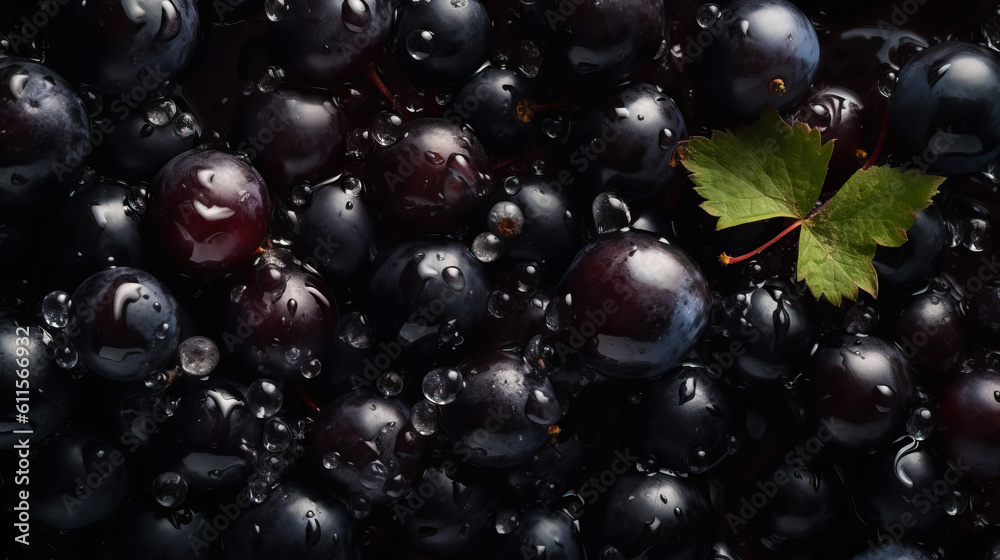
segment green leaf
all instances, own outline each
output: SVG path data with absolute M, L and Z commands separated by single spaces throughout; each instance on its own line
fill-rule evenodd
M 681 158 L 684 166 L 691 171 L 696 191 L 707 200 L 701 205 L 709 214 L 720 217 L 716 228 L 720 229 L 776 217 L 803 219 L 814 207 L 825 179 L 833 149 L 833 143 L 822 144 L 820 132 L 800 123 L 790 126 L 770 106 L 753 126 L 739 128 L 736 132 L 714 132 L 712 138 L 694 137 L 682 145 Z
M 904 173 L 897 169 L 886 167 L 873 167 L 855 173 L 826 205 L 814 216 L 804 221 L 799 243 L 798 278 L 805 281 L 814 296 L 825 295 L 834 305 L 840 305 L 842 298 L 856 299 L 859 288 L 876 296 L 878 291 L 877 274 L 871 263 L 878 245 L 897 247 L 906 241 L 906 231 L 913 225 L 917 211 L 927 207 L 944 178 L 924 175 L 914 171 Z
M 836 306 L 845 298 L 856 299 L 860 289 L 877 296 L 878 280 L 872 261 L 878 244 L 893 247 L 903 244 L 919 210 L 929 206 L 944 178 L 887 167 L 873 167 L 856 172 L 826 204 L 814 210 L 824 182 L 833 150 L 833 142 L 823 143 L 819 131 L 801 123 L 787 125 L 773 108 L 768 108 L 757 122 L 734 132 L 714 132 L 711 138 L 695 137 L 682 144 L 679 151 L 681 163 L 689 170 L 697 192 L 706 199 L 701 206 L 710 214 L 719 218 L 717 228 L 721 229 L 771 218 L 789 218 L 801 225 L 797 269 L 798 279 L 803 280 L 816 298 L 825 297 Z

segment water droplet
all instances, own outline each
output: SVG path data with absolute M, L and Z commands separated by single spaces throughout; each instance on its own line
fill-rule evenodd
M 130 188 L 126 198 L 126 203 L 129 209 L 137 215 L 144 215 L 147 207 L 148 199 L 148 192 L 146 188 L 139 186 L 134 186 Z
M 497 513 L 495 528 L 498 534 L 505 535 L 510 533 L 517 527 L 519 522 L 517 513 L 513 510 L 505 509 Z
M 600 550 L 598 560 L 626 560 L 626 558 L 620 550 L 613 546 L 609 545 Z
M 322 363 L 317 359 L 311 359 L 304 363 L 300 368 L 300 373 L 307 379 L 315 378 L 322 371 Z
M 670 129 L 665 128 L 660 131 L 658 138 L 659 147 L 664 150 L 672 150 L 676 145 L 677 139 L 675 133 Z
M 72 369 L 78 364 L 78 354 L 74 347 L 70 344 L 67 344 L 58 348 L 55 353 L 55 362 L 60 368 L 67 369 Z
M 393 397 L 401 393 L 404 386 L 404 380 L 397 372 L 386 372 L 379 377 L 376 381 L 376 387 L 381 393 L 387 397 Z
M 308 182 L 302 182 L 294 185 L 291 190 L 291 199 L 293 206 L 300 207 L 307 205 L 311 200 L 313 192 L 313 186 Z
M 346 149 L 346 154 L 350 157 L 358 159 L 363 159 L 367 157 L 372 147 L 372 136 L 368 130 L 360 129 L 353 129 L 347 134 Z
M 461 374 L 458 370 L 451 368 L 437 368 L 427 373 L 424 377 L 422 384 L 422 390 L 425 397 L 434 404 L 445 405 L 455 401 L 458 395 L 464 387 L 464 380 Z
M 973 252 L 982 252 L 989 243 L 991 235 L 991 228 L 989 222 L 981 218 L 972 218 L 961 221 L 962 238 L 961 244 L 967 249 Z
M 247 493 L 251 501 L 256 504 L 260 504 L 264 502 L 270 494 L 271 488 L 266 479 L 255 477 L 248 482 Z
M 197 131 L 197 123 L 194 116 L 188 113 L 182 113 L 173 121 L 173 127 L 176 134 L 181 138 L 186 138 L 194 135 Z
M 169 323 L 164 322 L 157 326 L 154 332 L 154 338 L 161 340 L 165 339 L 170 330 L 171 326 Z
M 52 291 L 43 298 L 41 308 L 43 318 L 48 326 L 59 329 L 64 328 L 68 324 L 70 307 L 70 296 L 66 292 L 58 291 Z
M 444 269 L 441 274 L 443 280 L 450 288 L 456 291 L 464 290 L 466 286 L 466 279 L 464 274 L 459 267 L 449 266 Z
M 525 218 L 519 206 L 513 202 L 503 201 L 495 204 L 489 212 L 487 222 L 489 229 L 501 239 L 508 240 L 517 236 L 522 232 L 524 225 Z
M 182 370 L 189 375 L 199 377 L 207 375 L 213 371 L 220 361 L 220 353 L 218 347 L 211 339 L 201 336 L 195 336 L 185 340 L 179 345 L 178 354 Z
M 721 18 L 721 11 L 716 4 L 709 3 L 701 5 L 697 10 L 696 15 L 696 21 L 699 26 L 703 28 L 709 27 Z
M 957 490 L 952 490 L 952 491 L 944 495 L 941 500 L 942 505 L 946 514 L 950 516 L 955 516 L 965 511 L 968 504 L 968 501 L 965 495 L 961 492 Z
M 504 244 L 502 240 L 494 234 L 490 232 L 479 233 L 473 241 L 472 246 L 472 253 L 478 260 L 484 263 L 488 263 L 496 261 L 502 254 L 504 249 Z
M 364 315 L 356 312 L 348 316 L 343 327 L 340 332 L 339 339 L 355 349 L 359 350 L 369 348 L 373 342 L 373 335 L 371 330 Z
M 265 419 L 273 416 L 279 412 L 283 404 L 283 395 L 276 383 L 269 379 L 259 379 L 252 383 L 247 391 L 246 396 L 247 406 L 257 418 Z
M 887 98 L 890 97 L 895 87 L 897 77 L 896 73 L 890 70 L 887 70 L 880 75 L 877 80 L 877 87 L 881 95 Z
M 494 317 L 499 318 L 503 318 L 505 315 L 513 310 L 513 301 L 510 295 L 502 290 L 496 290 L 490 294 L 488 302 L 488 312 Z
M 878 321 L 878 314 L 875 309 L 863 303 L 859 303 L 852 306 L 845 315 L 844 324 L 845 329 L 848 333 L 858 335 L 865 335 L 873 333 Z
M 176 117 L 178 110 L 177 104 L 167 98 L 157 98 L 144 105 L 143 117 L 150 125 L 161 126 L 166 125 Z
M 286 351 L 284 355 L 286 361 L 290 364 L 295 364 L 301 357 L 301 352 L 298 348 L 293 346 Z
M 542 55 L 541 51 L 535 43 L 530 40 L 522 40 L 519 44 L 517 54 L 518 70 L 525 76 L 532 79 L 538 75 L 542 59 Z
M 434 434 L 439 428 L 439 419 L 437 407 L 431 402 L 427 400 L 421 400 L 414 405 L 411 411 L 411 423 L 420 435 L 428 436 Z
M 336 469 L 340 466 L 341 460 L 339 452 L 331 452 L 326 454 L 323 458 L 323 465 L 325 469 L 332 470 Z
M 879 412 L 886 413 L 892 410 L 894 403 L 895 391 L 887 385 L 880 384 L 873 387 L 872 396 L 874 405 Z
M 507 178 L 504 182 L 504 190 L 509 196 L 513 196 L 519 193 L 522 187 L 522 182 L 518 177 L 512 176 Z
M 935 423 L 931 411 L 926 408 L 921 407 L 914 410 L 908 420 L 906 426 L 907 432 L 917 441 L 921 441 L 925 440 L 932 435 L 935 427 Z
M 164 472 L 157 476 L 152 483 L 152 493 L 157 502 L 164 507 L 173 508 L 180 506 L 185 501 L 188 490 L 188 484 L 184 477 L 177 473 L 173 472 Z
M 263 437 L 264 445 L 268 452 L 281 452 L 288 448 L 294 437 L 293 431 L 285 421 L 279 418 L 272 418 L 265 423 Z
M 372 19 L 371 11 L 364 0 L 344 0 L 342 7 L 342 20 L 345 25 L 350 31 L 357 33 L 363 32 L 370 26 Z
M 547 394 L 539 389 L 530 390 L 525 406 L 525 413 L 529 420 L 542 425 L 551 425 L 557 422 L 561 416 L 561 409 L 558 401 L 554 395 Z
M 615 192 L 604 192 L 597 195 L 592 205 L 592 211 L 594 220 L 598 234 L 602 234 L 619 230 L 629 226 L 631 222 L 630 210 L 624 200 L 619 197 Z
M 406 40 L 406 50 L 413 59 L 419 61 L 426 59 L 433 53 L 434 47 L 434 34 L 430 31 L 418 29 L 410 33 Z
M 372 125 L 371 133 L 377 143 L 384 147 L 390 146 L 401 139 L 405 131 L 405 124 L 402 118 L 397 114 L 385 111 L 378 113 Z
M 273 22 L 279 22 L 286 14 L 288 9 L 287 7 L 286 0 L 265 0 L 265 14 L 268 19 Z

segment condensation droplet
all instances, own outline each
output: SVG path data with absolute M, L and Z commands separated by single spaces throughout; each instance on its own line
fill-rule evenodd
M 721 11 L 716 4 L 709 3 L 701 5 L 697 10 L 696 15 L 696 21 L 699 26 L 703 28 L 709 27 L 721 18 Z
M 525 219 L 523 213 L 518 205 L 512 202 L 507 201 L 503 201 L 495 204 L 490 210 L 488 214 L 487 223 L 489 229 L 501 239 L 508 240 L 518 236 L 523 230 Z
M 379 377 L 376 381 L 376 387 L 381 393 L 387 397 L 393 397 L 401 393 L 404 386 L 404 381 L 401 375 L 395 372 L 386 372 Z
M 597 229 L 598 234 L 602 234 L 620 230 L 621 229 L 627 227 L 631 224 L 631 217 L 629 208 L 623 199 L 613 192 L 604 192 L 597 195 L 592 205 L 593 218 Z
M 412 32 L 407 36 L 405 44 L 407 52 L 414 60 L 421 61 L 426 59 L 433 53 L 434 47 L 434 32 L 419 29 Z
M 217 367 L 220 359 L 220 352 L 215 342 L 204 336 L 195 336 L 185 340 L 179 345 L 178 354 L 182 370 L 189 375 L 197 377 L 208 375 Z
M 246 396 L 247 406 L 256 417 L 262 419 L 271 417 L 279 412 L 283 404 L 283 395 L 276 383 L 269 379 L 258 379 L 251 384 L 247 391 Z
M 455 401 L 458 395 L 464 387 L 465 383 L 461 374 L 458 370 L 451 368 L 436 368 L 425 375 L 422 382 L 422 390 L 425 397 L 434 404 L 445 405 Z
M 188 490 L 188 484 L 184 477 L 177 473 L 173 472 L 164 472 L 157 476 L 152 485 L 152 493 L 157 502 L 164 507 L 173 508 L 180 506 L 185 501 Z
M 473 240 L 472 247 L 472 253 L 478 260 L 484 263 L 488 263 L 496 261 L 502 254 L 504 249 L 504 244 L 502 240 L 494 234 L 490 232 L 485 232 L 480 234 Z
M 411 423 L 420 435 L 428 436 L 434 434 L 439 428 L 439 421 L 438 410 L 435 404 L 427 400 L 421 400 L 412 407 L 411 414 Z
M 70 310 L 70 296 L 66 292 L 58 291 L 52 291 L 43 298 L 41 307 L 43 319 L 48 326 L 59 329 L 66 327 L 68 323 Z

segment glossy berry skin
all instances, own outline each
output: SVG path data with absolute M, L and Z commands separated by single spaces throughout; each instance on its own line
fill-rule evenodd
M 254 376 L 289 380 L 319 374 L 323 365 L 319 360 L 325 355 L 326 347 L 335 336 L 338 326 L 338 305 L 334 294 L 323 280 L 300 269 L 286 249 L 262 252 L 255 260 L 251 268 L 233 277 L 233 286 L 225 303 L 224 326 L 221 349 L 230 353 L 246 372 Z
M 474 135 L 467 129 L 442 119 L 422 118 L 406 123 L 402 139 L 388 146 L 378 144 L 367 165 L 366 191 L 373 205 L 385 221 L 395 224 L 398 228 L 417 233 L 440 233 L 452 231 L 468 219 L 470 213 L 493 188 L 486 152 Z
M 696 478 L 682 478 L 659 472 L 647 473 L 629 473 L 618 477 L 602 499 L 593 515 L 589 514 L 582 519 L 583 532 L 592 542 L 591 549 L 610 558 L 622 557 L 628 560 L 684 560 L 707 557 L 717 534 L 717 515 L 700 480 Z M 615 556 L 613 552 L 605 552 L 608 547 L 614 547 L 622 556 Z
M 373 272 L 365 294 L 366 310 L 376 337 L 397 350 L 419 355 L 430 356 L 442 349 L 455 348 L 474 333 L 485 316 L 490 285 L 484 267 L 474 259 L 466 247 L 452 240 L 441 237 L 424 237 L 409 240 L 386 248 L 373 264 Z
M 109 531 L 113 537 L 108 539 L 110 560 L 127 560 L 138 556 L 152 560 L 186 560 L 191 559 L 222 560 L 224 556 L 221 539 L 206 539 L 205 529 L 211 527 L 211 518 L 217 511 L 199 511 L 185 508 L 175 509 L 162 508 L 150 498 L 144 496 L 122 507 L 112 522 Z
M 655 86 L 638 81 L 609 92 L 597 107 L 587 112 L 571 130 L 570 139 L 565 148 L 571 169 L 583 182 L 595 191 L 615 190 L 628 199 L 641 199 L 650 197 L 661 191 L 674 177 L 675 169 L 670 163 L 678 142 L 687 138 L 687 126 L 678 106 Z
M 336 495 L 352 503 L 362 496 L 371 507 L 385 507 L 401 499 L 419 474 L 425 451 L 425 442 L 410 424 L 410 405 L 399 398 L 389 399 L 370 389 L 357 389 L 343 395 L 325 406 L 316 421 L 308 439 L 308 462 L 314 474 Z
M 997 335 L 1000 335 L 1000 285 L 992 284 L 986 286 L 976 294 L 971 304 L 969 313 L 972 318 L 983 330 L 990 339 L 996 339 Z
M 508 268 L 514 268 L 517 264 L 531 262 L 538 263 L 547 272 L 559 272 L 565 269 L 579 248 L 579 232 L 584 213 L 578 200 L 574 198 L 571 189 L 560 184 L 556 179 L 543 175 L 519 175 L 504 180 L 504 188 L 497 188 L 484 207 L 491 207 L 498 202 L 509 201 L 517 205 L 525 218 L 521 233 L 511 239 L 505 240 L 501 261 Z M 508 189 L 514 189 L 518 191 L 510 195 Z
M 98 170 L 114 177 L 134 181 L 150 181 L 162 167 L 175 157 L 196 147 L 199 142 L 198 128 L 190 114 L 184 112 L 175 100 L 161 97 L 153 97 L 125 115 L 112 109 L 112 115 L 97 126 L 104 132 L 103 140 L 95 149 L 94 164 Z M 116 105 L 115 108 L 128 107 Z
M 476 131 L 476 135 L 489 152 L 511 153 L 516 151 L 532 138 L 537 126 L 536 116 L 533 107 L 533 89 L 529 81 L 520 74 L 512 70 L 490 66 L 484 68 L 460 85 L 455 93 L 449 110 L 444 113 L 445 119 L 467 124 Z
M 852 491 L 859 515 L 869 526 L 878 527 L 900 520 L 906 514 L 908 522 L 904 527 L 910 534 L 919 535 L 930 531 L 940 523 L 945 513 L 941 503 L 942 494 L 952 491 L 950 486 L 961 473 L 953 471 L 947 473 L 941 462 L 930 447 L 924 442 L 916 442 L 911 438 L 902 438 L 889 446 L 869 455 L 863 455 L 851 478 Z M 947 485 L 943 488 L 941 480 Z
M 407 548 L 422 554 L 440 557 L 460 557 L 473 551 L 495 534 L 495 516 L 500 506 L 500 496 L 490 480 L 469 468 L 466 473 L 459 469 L 454 461 L 446 459 L 442 466 L 425 468 L 420 480 L 397 507 L 408 507 L 405 516 L 400 516 L 399 534 Z
M 583 547 L 579 526 L 571 516 L 564 511 L 547 508 L 537 507 L 520 512 L 517 517 L 517 525 L 511 532 L 499 536 L 493 552 L 495 560 L 504 560 L 514 558 L 521 558 L 533 554 L 539 557 L 551 560 L 584 560 L 586 556 Z
M 141 220 L 126 206 L 129 188 L 123 185 L 104 181 L 99 181 L 73 191 L 72 196 L 64 201 L 48 219 L 43 235 L 45 251 L 50 257 L 47 267 L 52 278 L 58 282 L 51 288 L 69 291 L 91 275 L 110 266 L 126 266 L 142 268 L 145 260 L 146 244 L 143 238 Z
M 901 69 L 889 109 L 891 131 L 903 144 L 908 153 L 928 165 L 930 172 L 949 175 L 973 172 L 983 168 L 993 158 L 1000 154 L 1000 104 L 996 101 L 1000 91 L 1000 60 L 996 53 L 980 45 L 962 42 L 948 42 L 932 46 L 919 52 Z
M 941 434 L 949 459 L 954 463 L 960 462 L 973 477 L 992 477 L 1000 474 L 1000 431 L 992 420 L 1000 415 L 1000 400 L 996 396 L 1000 391 L 1000 374 L 985 369 L 965 374 L 957 378 L 942 391 L 938 404 L 938 417 Z
M 968 339 L 965 326 L 965 317 L 957 302 L 947 295 L 934 292 L 927 292 L 913 297 L 902 309 L 894 325 L 894 339 L 914 366 L 920 370 L 931 375 L 940 375 L 958 363 L 967 344 Z
M 570 348 L 578 353 L 585 363 L 604 375 L 628 379 L 647 378 L 663 374 L 677 364 L 692 347 L 708 324 L 713 303 L 708 285 L 699 267 L 680 249 L 645 232 L 626 230 L 605 235 L 581 249 L 557 287 L 553 299 L 557 325 Z
M 229 273 L 247 262 L 261 244 L 266 233 L 270 209 L 270 198 L 264 181 L 254 168 L 243 159 L 225 152 L 210 149 L 189 151 L 174 158 L 156 175 L 150 188 L 150 198 L 146 217 L 153 236 L 174 266 L 189 274 L 218 275 Z
M 802 122 L 820 130 L 823 143 L 836 139 L 833 154 L 830 161 L 830 170 L 824 185 L 824 191 L 834 192 L 842 186 L 850 176 L 866 162 L 876 145 L 880 123 L 875 119 L 877 106 L 870 103 L 866 104 L 864 98 L 851 90 L 840 87 L 828 87 L 811 95 L 801 103 L 795 113 L 795 120 Z
M 290 80 L 314 86 L 332 86 L 360 73 L 373 61 L 389 37 L 393 15 L 393 7 L 388 0 L 353 0 L 345 2 L 322 0 L 305 0 L 284 9 L 285 4 L 275 3 L 267 31 L 268 42 L 278 65 L 285 69 Z
M 289 227 L 294 252 L 305 264 L 314 267 L 333 287 L 355 284 L 370 265 L 371 245 L 378 239 L 379 233 L 377 218 L 366 199 L 354 194 L 343 180 L 319 184 L 313 187 L 311 195 L 305 205 L 283 212 Z
M 49 68 L 35 62 L 13 57 L 0 58 L 0 119 L 5 125 L 0 137 L 0 206 L 29 206 L 54 200 L 71 180 L 76 169 L 90 149 L 89 141 L 90 125 L 85 107 L 69 83 Z
M 903 433 L 904 424 L 910 411 L 910 404 L 915 395 L 914 374 L 912 367 L 895 344 L 875 337 L 862 338 L 849 335 L 834 336 L 823 342 L 804 368 L 805 377 L 800 388 L 807 416 L 816 429 L 825 428 L 830 434 L 829 445 L 850 450 L 872 450 L 890 442 Z
M 607 85 L 623 81 L 639 69 L 653 60 L 664 46 L 665 9 L 661 3 L 654 0 L 630 0 L 626 2 L 604 3 L 581 2 L 565 5 L 558 0 L 521 4 L 522 19 L 557 71 L 574 83 Z
M 605 440 L 604 436 L 610 431 L 605 424 L 605 418 L 594 416 L 578 426 L 572 426 L 572 436 L 566 437 L 566 420 L 560 420 L 561 431 L 556 442 L 550 441 L 525 461 L 503 471 L 504 485 L 516 494 L 541 503 L 551 503 L 557 500 L 570 490 L 581 487 L 589 472 L 588 461 L 595 457 L 603 457 L 598 453 L 606 448 L 600 447 Z M 552 382 L 558 396 L 562 397 L 558 382 Z M 594 500 L 597 496 L 589 493 L 582 497 L 586 500 Z M 613 461 L 619 458 L 612 453 Z M 570 411 L 574 410 L 571 404 Z
M 97 87 L 105 92 L 128 95 L 133 99 L 141 98 L 133 92 L 149 92 L 184 69 L 194 53 L 200 27 L 200 19 L 195 0 L 137 0 L 126 2 L 115 0 L 73 0 L 62 5 L 53 24 L 53 48 L 49 51 L 53 66 L 63 71 L 69 79 Z
M 244 482 L 253 469 L 253 462 L 258 452 L 262 423 L 252 412 L 246 400 L 244 386 L 213 375 L 210 379 L 198 380 L 184 379 L 170 388 L 165 398 L 170 402 L 177 401 L 177 406 L 151 437 L 152 448 L 160 455 L 165 467 L 184 476 L 189 485 L 197 487 L 219 488 Z
M 685 365 L 655 381 L 650 389 L 642 391 L 642 400 L 629 411 L 629 422 L 625 431 L 632 436 L 634 448 L 643 456 L 651 455 L 656 458 L 658 466 L 676 472 L 701 473 L 716 464 L 728 453 L 729 433 L 732 429 L 731 406 L 723 385 L 712 378 L 708 369 L 700 366 Z
M 480 0 L 467 0 L 459 2 L 448 0 L 429 0 L 425 2 L 400 4 L 396 14 L 393 34 L 394 58 L 403 74 L 415 83 L 429 86 L 448 87 L 472 75 L 489 57 L 492 50 L 492 35 L 493 29 L 485 4 Z
M 89 526 L 110 515 L 126 497 L 131 476 L 130 458 L 115 442 L 96 432 L 76 428 L 65 433 L 59 441 L 42 449 L 31 461 L 31 518 L 59 530 L 71 530 Z
M 19 437 L 13 430 L 30 429 L 35 441 L 42 441 L 62 424 L 67 416 L 74 392 L 74 384 L 67 372 L 56 365 L 45 344 L 46 333 L 38 323 L 8 312 L 0 312 L 0 380 L 10 398 L 0 410 L 0 449 L 13 449 Z M 14 391 L 25 391 L 30 405 L 29 425 L 25 426 L 15 421 L 17 413 L 15 396 L 25 396 Z
M 815 338 L 815 319 L 808 303 L 781 281 L 771 280 L 762 286 L 738 292 L 726 299 L 722 306 L 724 318 L 714 330 L 713 343 L 715 350 L 713 363 L 738 382 L 750 384 L 762 384 L 779 382 L 797 374 L 808 356 Z
M 314 90 L 283 87 L 269 93 L 257 92 L 243 98 L 234 118 L 233 141 L 239 151 L 245 151 L 272 191 L 288 194 L 294 185 L 306 181 L 316 182 L 338 174 L 343 170 L 345 139 L 349 127 L 347 116 L 334 98 Z
M 488 351 L 477 354 L 458 368 L 463 376 L 465 387 L 458 393 L 455 401 L 442 407 L 442 425 L 452 444 L 452 452 L 462 459 L 477 465 L 493 468 L 509 467 L 526 460 L 545 443 L 549 425 L 556 422 L 560 417 L 559 405 L 550 381 L 530 369 L 520 356 L 500 351 Z
M 878 274 L 879 287 L 882 293 L 891 294 L 902 292 L 912 292 L 925 286 L 940 270 L 949 246 L 950 233 L 942 212 L 935 203 L 919 212 L 913 226 L 907 231 L 908 242 L 897 248 L 878 247 L 872 262 Z
M 95 373 L 117 381 L 130 381 L 140 379 L 162 368 L 173 356 L 180 340 L 180 325 L 178 303 L 170 292 L 159 280 L 143 270 L 125 267 L 103 270 L 87 278 L 72 294 L 69 321 L 66 332 L 81 361 Z
M 809 542 L 808 539 L 817 537 L 832 523 L 847 503 L 846 490 L 833 464 L 818 458 L 807 463 L 796 455 L 792 461 L 783 460 L 761 473 L 757 480 L 763 481 L 761 491 L 769 495 L 773 493 L 760 515 L 751 520 L 755 531 L 770 540 L 772 548 L 780 548 L 787 545 L 789 541 Z
M 754 118 L 769 104 L 780 110 L 791 108 L 809 91 L 819 66 L 820 46 L 816 32 L 808 18 L 794 5 L 784 0 L 738 0 L 722 8 L 721 15 L 709 29 L 713 40 L 695 62 L 695 69 L 702 93 L 713 99 L 717 105 L 735 116 L 747 119 Z
M 282 482 L 263 504 L 247 508 L 234 522 L 230 529 L 222 534 L 226 559 L 264 560 L 278 558 L 296 558 L 307 560 L 338 558 L 357 560 L 361 557 L 357 522 L 352 518 L 344 504 L 326 493 L 312 481 L 301 477 L 292 477 Z

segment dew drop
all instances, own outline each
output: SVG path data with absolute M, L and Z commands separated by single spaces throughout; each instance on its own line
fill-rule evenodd
M 43 298 L 41 307 L 43 319 L 48 326 L 59 329 L 66 327 L 69 319 L 70 305 L 70 296 L 66 292 L 58 291 L 52 291 Z
M 517 527 L 519 522 L 517 513 L 512 510 L 507 509 L 500 511 L 497 515 L 495 528 L 497 533 L 503 535 L 509 534 Z
M 424 60 L 432 54 L 434 49 L 434 36 L 433 32 L 425 30 L 415 30 L 408 35 L 405 43 L 407 52 L 415 60 L 419 61 Z
M 323 465 L 325 469 L 332 470 L 336 469 L 340 466 L 341 460 L 339 452 L 331 452 L 326 454 L 323 458 Z
M 421 400 L 412 407 L 411 414 L 411 423 L 418 433 L 425 436 L 429 436 L 435 433 L 439 428 L 439 421 L 438 410 L 434 403 L 427 400 Z
M 280 22 L 286 14 L 288 9 L 287 7 L 286 0 L 265 0 L 265 14 L 268 19 L 273 22 Z
M 630 225 L 631 219 L 629 207 L 617 193 L 611 192 L 601 192 L 595 199 L 592 205 L 592 213 L 598 234 L 602 234 L 617 231 Z
M 315 378 L 322 371 L 322 363 L 317 359 L 311 359 L 304 363 L 300 368 L 300 372 L 302 376 L 308 379 Z
M 523 230 L 525 219 L 523 213 L 518 205 L 512 202 L 506 201 L 496 203 L 490 210 L 487 219 L 487 224 L 490 230 L 502 240 L 509 240 L 519 235 Z
M 721 18 L 721 11 L 716 4 L 709 3 L 701 5 L 697 10 L 696 15 L 696 21 L 699 26 L 703 28 L 709 27 Z
M 552 395 L 547 394 L 538 389 L 530 390 L 525 406 L 525 413 L 529 420 L 538 424 L 545 425 L 551 425 L 557 422 L 561 416 L 561 409 L 558 400 Z
M 283 395 L 276 383 L 269 379 L 258 379 L 251 384 L 247 391 L 246 396 L 247 406 L 256 417 L 262 419 L 271 417 L 279 412 L 283 404 Z
M 404 386 L 404 381 L 401 375 L 395 372 L 386 372 L 380 376 L 376 381 L 376 387 L 381 393 L 387 397 L 393 397 L 398 395 L 401 393 Z
M 437 368 L 427 373 L 422 382 L 422 390 L 425 397 L 431 402 L 438 405 L 445 405 L 455 401 L 458 395 L 465 386 L 464 380 L 461 374 L 458 370 L 450 368 Z
M 472 253 L 480 262 L 487 263 L 494 262 L 502 255 L 504 248 L 504 244 L 502 240 L 494 234 L 490 232 L 479 233 L 473 241 L 472 246 Z
M 220 355 L 218 347 L 211 339 L 201 336 L 195 336 L 185 340 L 179 345 L 178 354 L 182 370 L 189 375 L 197 377 L 205 376 L 212 372 L 219 363 Z
M 185 501 L 188 490 L 188 484 L 184 477 L 177 473 L 173 472 L 164 472 L 157 476 L 152 485 L 152 493 L 157 502 L 164 507 L 173 508 L 180 506 Z
M 464 274 L 459 267 L 449 266 L 444 269 L 441 274 L 443 281 L 453 290 L 460 291 L 466 288 L 466 279 Z
M 378 113 L 375 119 L 371 130 L 371 134 L 377 143 L 384 147 L 390 146 L 398 141 L 403 137 L 405 130 L 405 124 L 402 118 L 397 114 L 385 111 Z
M 294 438 L 294 434 L 292 430 L 286 422 L 279 418 L 271 418 L 264 426 L 263 440 L 266 451 L 275 453 L 283 451 L 288 448 Z

